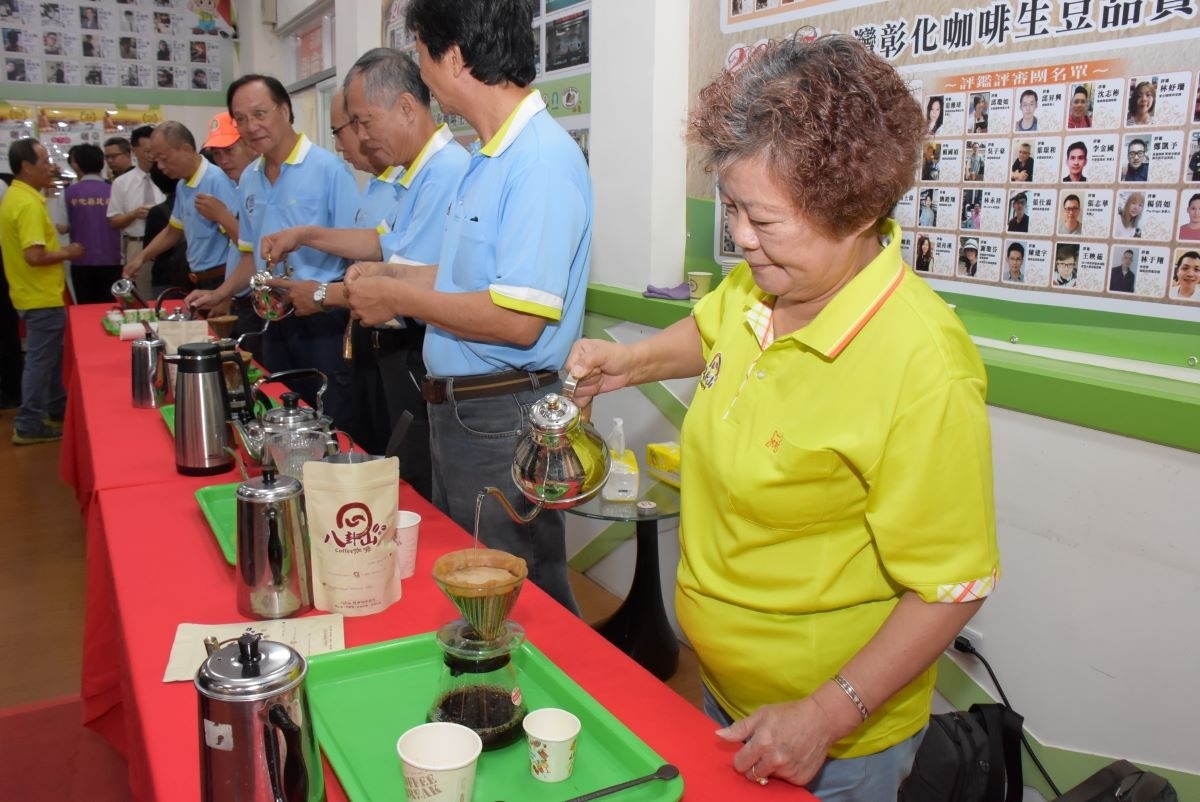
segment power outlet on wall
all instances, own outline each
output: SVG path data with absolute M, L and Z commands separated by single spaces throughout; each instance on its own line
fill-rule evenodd
M 973 648 L 979 651 L 983 651 L 983 636 L 980 630 L 970 626 L 962 628 L 959 634 L 969 640 Z

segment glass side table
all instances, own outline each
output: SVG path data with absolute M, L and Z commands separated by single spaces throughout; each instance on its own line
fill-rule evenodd
M 634 501 L 606 501 L 599 494 L 587 503 L 565 510 L 569 513 L 589 518 L 617 522 L 634 522 L 636 526 L 636 556 L 634 573 L 629 592 L 617 611 L 596 629 L 607 639 L 660 679 L 667 680 L 678 668 L 679 643 L 669 623 L 664 606 L 660 581 L 658 543 L 658 521 L 678 517 L 680 512 L 680 491 L 641 473 L 638 498 Z M 652 502 L 655 509 L 640 514 L 637 502 Z

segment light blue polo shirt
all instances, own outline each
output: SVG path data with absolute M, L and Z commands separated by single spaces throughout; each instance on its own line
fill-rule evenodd
M 445 293 L 487 291 L 498 306 L 544 317 L 548 321 L 537 341 L 529 348 L 464 340 L 429 324 L 424 346 L 424 360 L 432 376 L 459 376 L 513 370 L 561 369 L 572 344 L 581 334 L 590 258 L 594 198 L 586 163 L 578 146 L 548 113 L 539 91 L 532 90 L 487 144 L 473 144 L 469 165 L 446 220 L 434 289 Z
M 228 236 L 219 225 L 200 214 L 195 207 L 196 196 L 202 193 L 214 196 L 230 209 L 237 210 L 237 187 L 229 177 L 205 158 L 201 157 L 199 167 L 189 179 L 178 181 L 173 209 L 169 222 L 171 226 L 184 232 L 186 243 L 186 257 L 189 267 L 194 271 L 206 270 L 226 263 L 230 241 Z
M 257 271 L 266 268 L 258 243 L 262 236 L 295 226 L 308 224 L 330 228 L 353 228 L 360 199 L 358 189 L 347 165 L 336 155 L 315 145 L 301 133 L 295 146 L 281 167 L 280 173 L 273 186 L 266 178 L 264 157 L 260 157 L 243 171 L 240 186 L 238 249 L 252 253 Z M 328 282 L 340 279 L 344 274 L 345 262 L 342 258 L 305 246 L 289 254 L 287 258 L 295 279 Z M 274 265 L 275 272 L 281 272 L 280 265 Z
M 370 228 L 380 231 L 387 231 L 394 227 L 398 200 L 397 183 L 403 169 L 397 166 L 390 166 L 379 175 L 370 178 L 363 192 L 355 221 L 355 228 Z
M 444 123 L 434 133 L 407 169 L 401 171 L 395 184 L 398 195 L 397 213 L 387 232 L 380 232 L 380 245 L 384 261 L 396 256 L 421 264 L 437 264 L 441 251 L 442 237 L 448 210 L 453 202 L 470 160 L 468 152 L 454 140 L 448 127 Z

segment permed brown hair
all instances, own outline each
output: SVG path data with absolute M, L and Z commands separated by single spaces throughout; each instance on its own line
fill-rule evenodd
M 743 159 L 764 159 L 805 220 L 829 237 L 845 237 L 886 216 L 913 183 L 920 158 L 925 116 L 894 69 L 850 36 L 826 36 L 808 43 L 790 39 L 771 43 L 734 72 L 725 72 L 701 91 L 689 121 L 688 140 L 707 149 L 706 167 L 719 170 Z

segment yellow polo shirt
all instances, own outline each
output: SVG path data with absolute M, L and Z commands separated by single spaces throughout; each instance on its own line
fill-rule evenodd
M 771 333 L 772 297 L 761 292 L 744 262 L 694 308 L 694 317 L 702 338 L 707 365 L 681 431 L 682 479 L 681 557 L 675 594 L 678 619 L 699 657 L 704 680 L 726 711 L 741 719 L 762 705 L 804 698 L 839 671 L 876 632 L 904 593 L 911 590 L 927 602 L 965 602 L 990 594 L 998 575 L 985 371 L 976 349 L 953 311 L 901 261 L 899 226 L 889 220 L 880 233 L 889 243 L 806 327 L 776 340 Z M 830 750 L 832 758 L 875 754 L 915 734 L 927 721 L 935 673 L 932 667 L 872 712 L 871 718 Z
M 28 264 L 24 252 L 27 248 L 42 244 L 49 252 L 60 248 L 55 227 L 47 211 L 44 197 L 30 185 L 20 180 L 15 180 L 0 202 L 0 250 L 14 308 L 21 310 L 62 307 L 65 281 L 62 263 L 37 267 Z

